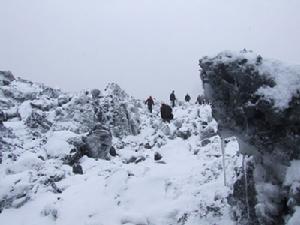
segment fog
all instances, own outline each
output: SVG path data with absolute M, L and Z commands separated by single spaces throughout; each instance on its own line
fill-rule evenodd
M 300 64 L 300 27 L 300 1 L 296 0 L 189 0 L 85 0 L 25 0 L 0 0 L 0 70 L 10 70 L 17 76 L 43 83 L 69 91 L 76 91 L 87 88 L 98 88 L 103 89 L 108 82 L 116 82 L 130 94 L 139 98 L 145 99 L 148 95 L 152 95 L 157 99 L 167 99 L 171 91 L 175 90 L 178 97 L 182 99 L 187 92 L 194 96 L 201 92 L 198 63 L 199 58 L 205 55 L 211 55 L 223 50 L 232 50 L 251 49 L 265 57 L 269 57 Z

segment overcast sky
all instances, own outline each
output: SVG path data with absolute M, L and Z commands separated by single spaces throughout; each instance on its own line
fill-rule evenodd
M 150 94 L 159 99 L 167 99 L 171 90 L 175 90 L 180 98 L 189 91 L 194 97 L 200 90 L 200 85 L 198 69 L 198 59 L 205 55 L 210 55 L 223 50 L 230 50 L 251 49 L 265 56 L 300 64 L 300 0 L 294 0 L 25 0 L 0 0 L 0 70 L 10 70 L 17 76 L 44 83 L 70 91 L 75 91 L 87 88 L 98 88 L 103 89 L 108 82 L 116 82 L 130 94 L 143 99 Z

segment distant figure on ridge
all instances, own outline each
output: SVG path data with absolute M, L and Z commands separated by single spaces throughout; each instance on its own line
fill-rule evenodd
M 154 102 L 152 96 L 148 96 L 150 97 L 145 101 L 145 105 L 146 103 L 148 105 L 148 109 L 151 114 L 152 112 L 152 108 L 154 104 Z
M 161 117 L 164 122 L 166 122 L 170 123 L 170 122 L 173 118 L 172 108 L 168 105 L 163 103 L 161 105 Z
M 196 104 L 203 104 L 204 102 L 204 97 L 200 95 L 198 95 L 196 102 Z
M 185 101 L 188 102 L 192 99 L 191 98 L 189 94 L 186 94 L 185 97 Z
M 174 89 L 170 95 L 170 101 L 172 105 L 172 107 L 175 107 L 176 95 L 175 97 L 175 92 Z

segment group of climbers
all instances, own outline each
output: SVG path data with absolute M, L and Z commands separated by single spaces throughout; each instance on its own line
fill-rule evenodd
M 165 122 L 169 122 L 174 118 L 173 113 L 172 106 L 174 108 L 176 106 L 176 102 L 177 98 L 176 97 L 174 89 L 170 95 L 170 104 L 171 102 L 172 107 L 167 104 L 166 104 L 162 102 L 161 105 L 160 111 L 162 120 Z M 153 99 L 152 96 L 148 96 L 150 97 L 145 101 L 145 104 L 147 104 L 149 112 L 152 113 L 153 107 L 154 103 L 155 104 Z M 204 104 L 208 103 L 203 95 L 198 95 L 195 104 Z M 186 94 L 184 99 L 185 99 L 186 102 L 190 102 L 191 100 L 191 98 L 189 94 Z

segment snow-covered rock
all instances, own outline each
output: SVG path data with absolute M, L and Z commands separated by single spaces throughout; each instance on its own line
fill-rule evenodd
M 284 224 L 287 219 L 295 210 L 295 205 L 299 206 L 299 202 L 293 204 L 292 190 L 298 181 L 294 178 L 295 171 L 300 168 L 294 160 L 299 160 L 300 132 L 300 66 L 291 65 L 270 59 L 266 59 L 250 51 L 237 52 L 226 51 L 212 57 L 205 57 L 200 60 L 201 73 L 206 94 L 213 103 L 213 116 L 217 119 L 219 126 L 219 132 L 225 136 L 229 134 L 238 136 L 242 151 L 245 155 L 254 155 L 246 164 L 250 168 L 248 172 L 249 186 L 241 180 L 236 184 L 236 188 L 240 188 L 239 195 L 235 196 L 238 201 L 234 201 L 241 209 L 239 223 L 245 222 L 244 214 L 247 216 L 246 220 L 262 224 Z M 250 193 L 248 203 L 243 200 L 246 188 Z

